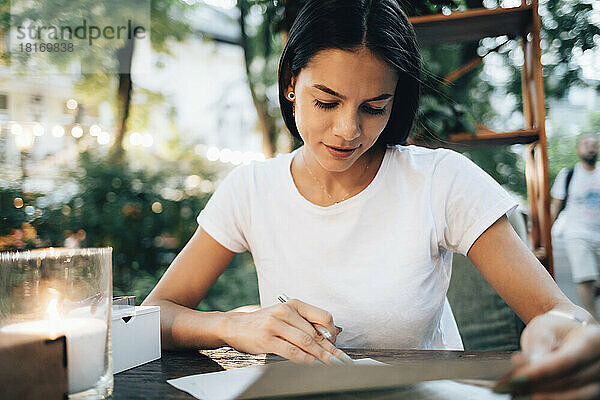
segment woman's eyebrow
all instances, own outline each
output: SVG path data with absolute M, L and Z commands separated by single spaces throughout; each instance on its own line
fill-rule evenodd
M 321 84 L 314 84 L 313 87 L 331 95 L 335 96 L 343 100 L 347 98 L 346 97 L 327 87 Z M 367 99 L 366 102 L 376 101 L 388 99 L 392 97 L 392 95 L 387 93 L 385 93 L 370 99 Z
M 332 95 L 344 100 L 346 97 L 327 87 L 323 85 L 319 84 L 314 84 L 313 87 L 331 95 Z

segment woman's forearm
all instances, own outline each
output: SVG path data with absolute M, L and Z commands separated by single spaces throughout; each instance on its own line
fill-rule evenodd
M 160 306 L 161 334 L 162 344 L 162 349 L 202 349 L 215 348 L 227 345 L 222 338 L 224 337 L 224 326 L 225 320 L 224 313 L 220 312 L 204 312 L 191 309 L 168 300 L 149 300 L 142 303 L 145 305 L 155 305 Z

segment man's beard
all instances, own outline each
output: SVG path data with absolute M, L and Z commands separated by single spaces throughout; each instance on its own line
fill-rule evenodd
M 595 166 L 595 164 L 597 160 L 598 155 L 596 154 L 592 155 L 589 155 L 581 158 L 582 161 L 590 166 Z

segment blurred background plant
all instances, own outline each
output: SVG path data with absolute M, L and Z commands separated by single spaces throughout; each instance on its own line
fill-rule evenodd
M 140 303 L 197 228 L 195 218 L 225 174 L 234 166 L 299 147 L 286 133 L 278 109 L 277 62 L 290 26 L 305 0 L 149 0 L 151 20 L 150 51 L 132 41 L 115 42 L 109 50 L 86 54 L 86 62 L 125 66 L 119 73 L 83 73 L 71 70 L 82 60 L 75 54 L 47 58 L 47 76 L 22 64 L 16 71 L 13 64 L 24 60 L 10 58 L 6 47 L 1 47 L 0 79 L 0 250 L 17 250 L 46 246 L 113 246 L 114 294 L 135 294 Z M 502 131 L 521 127 L 519 64 L 523 62 L 519 44 L 509 37 L 469 43 L 421 48 L 425 67 L 423 96 L 413 137 L 417 139 L 432 135 L 443 139 L 450 133 L 476 131 L 475 120 Z M 595 2 L 568 0 L 541 0 L 543 62 L 547 91 L 550 173 L 552 179 L 560 169 L 575 162 L 574 144 L 577 133 L 600 133 L 600 114 L 595 113 L 600 77 L 593 66 L 600 57 L 594 48 L 600 40 L 600 6 Z M 198 307 L 203 310 L 224 310 L 258 302 L 256 274 L 249 253 L 237 256 Z M 514 193 L 526 195 L 521 146 L 464 150 L 474 161 Z M 77 15 L 64 15 L 62 0 L 30 2 L 35 6 L 17 14 L 7 0 L 0 0 L 0 24 L 4 41 L 12 24 L 29 20 L 75 22 Z M 420 2 L 403 2 L 409 16 L 443 13 L 481 7 L 516 6 L 520 1 L 472 0 L 431 0 Z M 448 84 L 443 79 L 466 62 L 479 58 L 483 61 L 466 74 Z M 135 59 L 150 60 L 148 73 L 134 73 Z M 110 13 L 90 7 L 97 2 L 80 2 L 81 9 L 94 10 L 110 22 Z

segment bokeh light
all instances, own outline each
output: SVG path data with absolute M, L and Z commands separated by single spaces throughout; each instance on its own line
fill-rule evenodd
M 209 161 L 216 161 L 219 159 L 220 155 L 220 150 L 216 147 L 210 147 L 207 151 L 206 156 Z
M 17 123 L 13 123 L 11 126 L 11 133 L 15 135 L 20 135 L 23 131 L 23 129 L 21 125 Z
M 151 207 L 153 212 L 157 214 L 161 213 L 163 210 L 162 204 L 161 203 L 157 201 L 158 202 L 154 202 Z
M 33 145 L 34 139 L 34 138 L 31 134 L 27 133 L 23 133 L 16 136 L 15 137 L 15 143 L 20 152 L 26 151 Z
M 39 124 L 35 124 L 32 129 L 35 136 L 43 136 L 45 132 L 43 125 Z
M 148 133 L 147 133 L 142 136 L 141 143 L 144 147 L 152 147 L 154 140 L 152 135 Z
M 236 0 L 204 0 L 204 3 L 213 6 L 225 9 L 230 9 L 234 8 L 236 4 Z M 197 1 L 193 0 L 184 0 L 187 4 L 193 5 Z
M 186 190 L 191 190 L 199 186 L 202 181 L 201 177 L 197 175 L 191 175 L 187 177 L 186 178 L 184 182 L 184 183 Z
M 142 136 L 140 133 L 136 132 L 132 132 L 129 136 L 129 140 L 132 146 L 139 146 L 142 142 Z
M 81 138 L 83 135 L 83 130 L 80 126 L 76 125 L 78 126 L 74 126 L 71 131 L 71 135 L 75 138 Z
M 55 137 L 63 137 L 65 132 L 63 127 L 59 125 L 55 125 L 52 129 L 52 135 Z
M 97 136 L 97 142 L 102 145 L 105 145 L 110 143 L 111 139 L 110 133 L 103 131 Z
M 240 151 L 233 151 L 230 158 L 230 162 L 234 165 L 238 165 L 242 163 L 243 161 L 243 153 Z
M 95 124 L 93 125 L 91 125 L 89 129 L 90 135 L 96 137 L 101 133 L 101 127 Z
M 66 106 L 69 110 L 73 110 L 77 109 L 78 105 L 78 102 L 74 99 L 70 98 L 72 99 L 67 100 L 66 105 Z
M 231 156 L 232 152 L 230 149 L 226 148 L 225 148 L 220 151 L 220 155 L 219 157 L 220 161 L 224 163 L 227 163 L 231 160 Z

